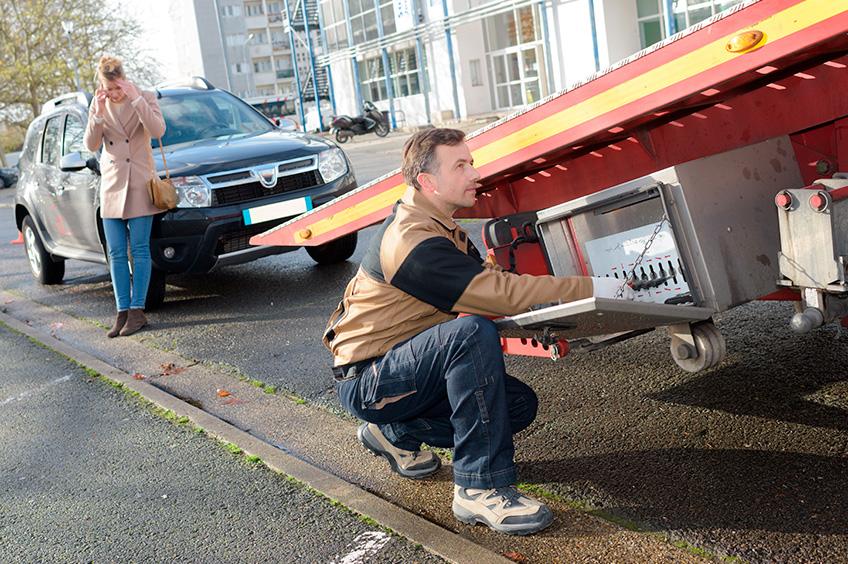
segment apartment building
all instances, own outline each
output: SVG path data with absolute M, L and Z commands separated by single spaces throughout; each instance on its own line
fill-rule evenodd
M 294 83 L 295 75 L 285 0 L 169 0 L 167 7 L 178 57 L 177 70 L 179 76 L 202 75 L 212 82 L 246 99 L 291 97 L 296 90 Z M 296 40 L 302 42 L 304 34 L 302 12 L 304 6 L 317 11 L 317 0 L 307 0 L 299 2 L 293 0 L 289 3 Z M 309 51 L 304 44 L 295 49 L 298 69 L 303 81 L 308 80 L 310 71 Z M 315 43 L 312 47 L 314 53 L 320 55 L 319 32 L 317 22 L 310 34 Z

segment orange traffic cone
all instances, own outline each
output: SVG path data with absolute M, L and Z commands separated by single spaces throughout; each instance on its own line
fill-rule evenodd
M 24 243 L 23 237 L 21 232 L 19 230 L 19 233 L 17 239 L 10 241 L 11 246 L 12 245 L 19 245 Z

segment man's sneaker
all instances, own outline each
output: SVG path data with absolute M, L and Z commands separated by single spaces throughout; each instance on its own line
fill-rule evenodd
M 376 456 L 384 456 L 393 470 L 404 477 L 416 479 L 428 476 L 437 471 L 441 465 L 439 457 L 430 451 L 412 451 L 400 449 L 391 444 L 382 433 L 377 425 L 370 423 L 364 423 L 357 429 L 357 437 L 364 447 Z
M 518 535 L 525 535 L 535 533 L 549 526 L 553 520 L 553 514 L 545 504 L 524 495 L 513 486 L 485 490 L 466 488 L 454 485 L 453 513 L 457 519 L 468 524 L 482 523 L 499 532 Z

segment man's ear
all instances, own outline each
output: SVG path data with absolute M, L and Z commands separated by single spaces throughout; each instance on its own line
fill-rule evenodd
M 432 174 L 426 172 L 422 172 L 417 175 L 416 179 L 423 192 L 424 191 L 430 193 L 434 192 L 436 188 L 435 182 Z

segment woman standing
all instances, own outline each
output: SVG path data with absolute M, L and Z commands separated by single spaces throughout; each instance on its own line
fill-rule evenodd
M 143 311 L 151 274 L 150 239 L 153 215 L 163 212 L 152 204 L 147 185 L 155 172 L 150 137 L 159 138 L 165 133 L 165 124 L 154 93 L 140 91 L 126 79 L 121 61 L 115 57 L 103 56 L 98 65 L 99 87 L 91 104 L 84 142 L 89 151 L 95 151 L 102 146 L 100 204 L 110 263 L 110 271 L 117 308 L 117 315 L 114 325 L 106 334 L 111 338 L 133 334 L 148 323 Z M 133 273 L 131 281 L 127 249 L 127 236 L 133 259 Z

